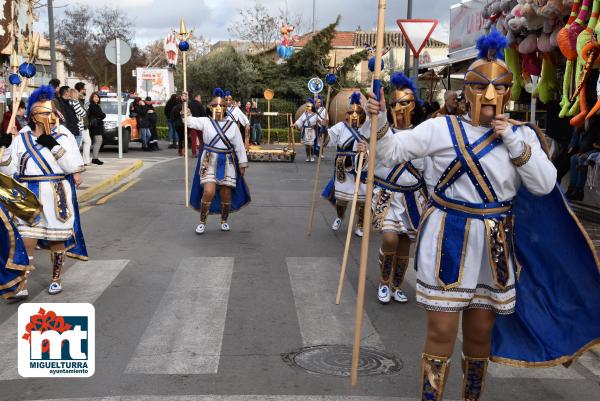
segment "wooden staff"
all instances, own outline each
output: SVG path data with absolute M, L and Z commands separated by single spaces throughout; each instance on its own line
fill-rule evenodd
M 374 171 L 376 156 L 376 146 L 378 126 L 378 114 L 371 114 L 371 128 L 369 146 L 369 152 L 366 195 L 364 213 L 364 235 L 362 239 L 356 307 L 354 334 L 354 340 L 352 357 L 351 380 L 352 386 L 356 386 L 358 381 L 358 371 L 360 355 L 361 336 L 367 268 L 371 220 L 372 209 L 371 208 L 374 180 Z M 378 0 L 378 14 L 376 47 L 375 68 L 373 79 L 373 92 L 379 99 L 381 95 L 381 63 L 384 44 L 385 14 L 386 4 L 386 0 Z
M 184 174 L 185 178 L 185 203 L 186 207 L 189 207 L 189 169 L 188 146 L 188 128 L 187 123 L 189 94 L 187 94 L 187 99 L 183 103 L 184 125 L 184 166 L 185 170 Z M 191 32 L 188 32 L 185 25 L 183 16 L 180 21 L 180 29 L 178 33 L 178 37 L 180 41 L 179 49 L 181 50 L 182 54 L 183 76 L 183 89 L 184 93 L 187 93 L 187 52 L 189 47 L 188 41 L 191 36 Z M 188 47 L 182 47 L 180 42 L 185 42 L 188 46 Z
M 317 166 L 316 173 L 314 181 L 312 197 L 311 209 L 309 217 L 308 232 L 308 236 L 310 237 L 312 233 L 313 222 L 314 218 L 314 214 L 316 206 L 317 192 L 319 179 L 321 162 L 323 149 L 323 139 L 318 130 L 318 123 L 316 129 L 319 136 L 319 142 L 320 152 L 317 161 Z
M 360 152 L 357 169 L 357 173 L 354 190 L 350 216 L 345 246 L 339 280 L 336 298 L 336 305 L 340 305 L 344 281 L 345 281 L 345 276 L 352 234 L 352 230 L 356 209 L 360 184 L 361 171 L 362 171 L 364 159 L 364 154 Z

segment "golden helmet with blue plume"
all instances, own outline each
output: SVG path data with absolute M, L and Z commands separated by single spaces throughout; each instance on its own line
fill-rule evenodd
M 494 106 L 496 116 L 504 113 L 505 107 L 509 100 L 511 95 L 509 90 L 513 83 L 513 75 L 504 61 L 504 50 L 508 42 L 506 38 L 494 29 L 490 33 L 479 38 L 476 45 L 479 52 L 479 56 L 477 60 L 470 65 L 465 75 L 464 86 L 464 90 L 465 96 L 470 105 L 471 114 L 470 115 L 472 125 L 477 126 L 480 122 L 480 115 L 482 106 Z

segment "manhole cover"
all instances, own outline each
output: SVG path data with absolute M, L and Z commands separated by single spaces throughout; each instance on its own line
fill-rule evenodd
M 338 376 L 350 376 L 351 371 L 352 351 L 352 347 L 341 345 L 322 345 L 316 346 L 308 347 L 282 355 L 283 360 L 290 365 L 302 368 L 312 373 L 323 374 Z M 378 350 L 367 348 L 361 348 L 359 367 L 359 375 L 363 376 L 386 375 L 391 375 L 398 374 L 403 367 L 402 361 L 395 356 Z

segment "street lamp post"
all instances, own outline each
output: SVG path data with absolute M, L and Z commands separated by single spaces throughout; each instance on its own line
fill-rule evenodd
M 49 0 L 47 5 L 48 9 L 49 35 L 50 48 L 51 66 L 51 70 L 52 78 L 57 78 L 57 74 L 56 51 L 56 46 L 54 26 L 53 7 L 53 0 Z

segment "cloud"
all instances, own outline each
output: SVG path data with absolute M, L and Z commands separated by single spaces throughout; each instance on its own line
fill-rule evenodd
M 141 46 L 167 35 L 171 28 L 177 28 L 181 16 L 185 17 L 188 29 L 194 28 L 196 33 L 200 34 L 213 41 L 230 38 L 227 28 L 238 15 L 238 10 L 252 4 L 252 0 L 79 0 L 78 3 L 99 7 L 116 6 L 124 10 L 136 25 L 136 43 Z M 340 30 L 354 30 L 359 26 L 365 30 L 375 29 L 377 14 L 377 0 L 316 0 L 316 23 L 318 29 L 334 21 L 337 15 L 341 15 Z M 459 0 L 414 0 L 413 18 L 434 18 L 441 21 L 433 36 L 447 42 L 449 27 L 449 7 Z M 312 25 L 312 4 L 310 0 L 299 2 L 287 0 L 258 0 L 264 6 L 273 14 L 278 14 L 279 10 L 288 10 L 290 14 L 302 14 L 308 28 Z M 395 19 L 406 18 L 406 0 L 388 1 L 386 13 L 386 28 L 392 30 L 399 30 Z M 65 6 L 74 4 L 68 0 L 55 0 L 55 18 L 59 19 L 64 13 Z M 37 30 L 47 31 L 47 15 L 44 9 L 39 9 L 40 20 L 36 25 Z

